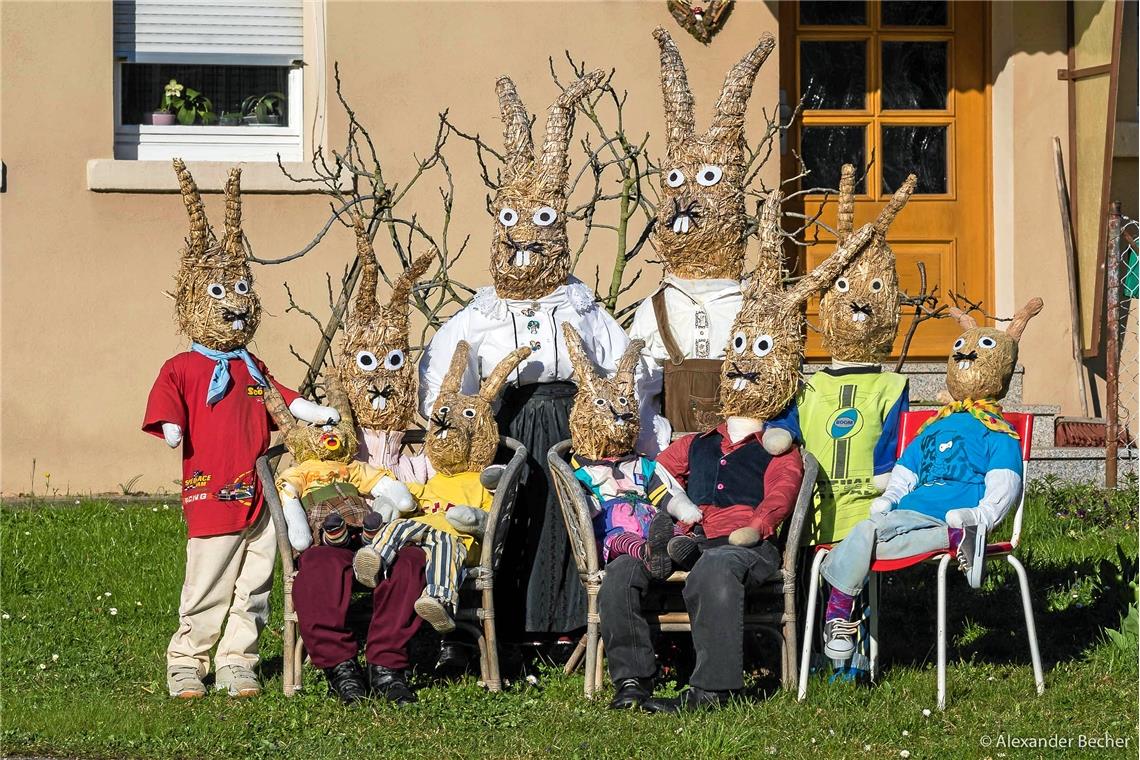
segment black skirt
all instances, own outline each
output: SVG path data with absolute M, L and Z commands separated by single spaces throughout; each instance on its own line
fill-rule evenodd
M 564 633 L 583 627 L 586 621 L 586 596 L 573 558 L 563 517 L 550 481 L 546 460 L 549 449 L 555 444 L 570 437 L 568 420 L 576 389 L 569 381 L 506 387 L 497 419 L 501 433 L 519 440 L 528 451 L 528 471 L 519 492 L 495 585 L 497 619 L 504 638 L 519 640 L 526 633 Z

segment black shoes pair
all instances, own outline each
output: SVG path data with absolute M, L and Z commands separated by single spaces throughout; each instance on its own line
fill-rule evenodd
M 731 691 L 710 691 L 691 686 L 675 699 L 654 698 L 652 693 L 654 684 L 652 679 L 627 678 L 615 683 L 616 693 L 609 705 L 609 709 L 638 709 L 652 713 L 675 713 L 683 711 L 716 710 L 728 704 L 736 694 Z
M 343 704 L 350 705 L 372 696 L 382 697 L 398 706 L 417 702 L 417 697 L 408 684 L 404 671 L 391 669 L 371 664 L 367 664 L 367 680 L 356 659 L 350 659 L 324 670 L 329 686 L 329 695 L 337 697 Z

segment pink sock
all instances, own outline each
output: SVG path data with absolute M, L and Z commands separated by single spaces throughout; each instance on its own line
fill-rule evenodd
M 827 607 L 824 618 L 825 622 L 836 619 L 849 620 L 854 606 L 855 597 L 847 594 L 833 587 L 830 592 Z
M 948 528 L 948 547 L 951 551 L 956 550 L 961 541 L 963 534 L 963 529 L 959 528 Z
M 646 544 L 645 539 L 631 532 L 623 531 L 606 539 L 606 544 L 610 558 L 624 554 L 640 559 L 644 559 L 644 548 Z

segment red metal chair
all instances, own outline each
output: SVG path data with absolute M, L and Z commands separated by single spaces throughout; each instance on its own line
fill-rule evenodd
M 938 567 L 937 616 L 937 707 L 945 710 L 946 698 L 946 571 L 955 555 L 942 549 L 899 559 L 877 560 L 872 563 L 869 586 L 870 604 L 870 653 L 872 682 L 876 679 L 878 671 L 878 573 L 895 571 L 924 562 L 936 563 Z M 1037 694 L 1043 693 L 1045 687 L 1027 577 L 1024 566 L 1013 554 L 1020 542 L 1024 511 L 1024 486 L 1013 516 L 1011 540 L 987 544 L 986 559 L 1005 558 L 1014 569 L 1018 577 Z M 816 612 L 821 562 L 830 550 L 830 546 L 819 546 L 811 568 L 797 699 L 802 701 L 806 696 Z M 896 456 L 900 456 L 924 422 L 935 414 L 934 410 L 909 411 L 901 415 Z M 1031 414 L 1010 412 L 1002 415 L 1018 433 L 1023 463 L 1029 463 L 1034 418 Z M 1027 473 L 1023 470 L 1023 485 Z

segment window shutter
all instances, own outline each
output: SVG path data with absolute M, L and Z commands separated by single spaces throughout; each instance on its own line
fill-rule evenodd
M 289 65 L 303 58 L 302 0 L 114 0 L 114 45 L 116 58 L 137 63 L 228 64 L 237 65 Z

